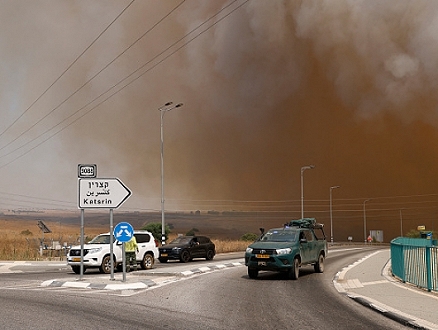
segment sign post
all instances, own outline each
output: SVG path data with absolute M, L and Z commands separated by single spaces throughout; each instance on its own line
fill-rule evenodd
M 95 164 L 79 164 L 78 167 L 78 178 L 95 178 L 97 175 L 97 165 Z M 83 279 L 84 268 L 83 264 L 84 250 L 84 210 L 82 207 L 81 212 L 81 220 L 80 233 L 81 231 L 80 238 L 81 250 L 80 257 L 81 261 L 80 266 L 80 276 L 79 280 Z
M 134 235 L 134 230 L 131 224 L 130 224 L 126 222 L 122 222 L 118 224 L 117 224 L 115 228 L 114 227 L 114 232 L 113 234 L 116 239 L 123 244 L 122 247 L 123 272 L 123 280 L 121 281 L 125 282 L 126 280 L 126 260 L 125 247 L 125 243 L 131 240 L 131 239 Z
M 118 207 L 125 202 L 127 198 L 131 195 L 131 191 L 117 178 L 96 178 L 97 172 L 97 166 L 94 164 L 90 165 L 86 164 L 78 164 L 78 173 L 79 181 L 78 206 L 81 210 L 81 254 L 80 277 L 81 281 L 83 276 L 84 240 L 84 209 L 89 208 L 105 208 L 110 209 L 110 254 L 113 255 L 113 235 L 111 234 L 113 231 L 113 209 Z M 111 280 L 114 280 L 114 261 L 111 257 Z M 124 281 L 126 276 L 124 272 Z

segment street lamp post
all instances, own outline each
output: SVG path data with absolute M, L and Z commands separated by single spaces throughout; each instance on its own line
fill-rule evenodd
M 312 165 L 308 165 L 310 166 L 305 166 L 301 167 L 301 219 L 305 218 L 304 217 L 304 192 L 303 177 L 303 173 L 305 170 L 312 169 L 316 166 Z
M 161 241 L 164 246 L 165 243 L 165 226 L 164 203 L 164 149 L 163 126 L 163 120 L 165 112 L 167 112 L 180 107 L 184 105 L 181 102 L 173 106 L 173 102 L 168 102 L 158 109 L 160 112 L 160 124 L 161 146 L 161 200 L 161 208 L 162 222 L 162 226 L 161 235 L 162 233 Z
M 332 190 L 338 188 L 340 188 L 340 186 L 333 186 L 331 187 L 330 188 L 330 230 L 331 242 L 333 245 L 333 226 L 332 209 Z
M 368 199 L 363 202 L 363 208 L 364 224 L 364 240 L 365 244 L 367 242 L 366 225 L 366 202 L 367 202 L 371 199 Z

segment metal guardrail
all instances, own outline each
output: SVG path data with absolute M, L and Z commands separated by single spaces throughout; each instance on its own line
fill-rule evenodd
M 391 258 L 392 274 L 398 277 L 401 281 L 409 283 L 428 290 L 429 291 L 438 291 L 438 245 L 436 240 L 399 237 L 391 240 Z

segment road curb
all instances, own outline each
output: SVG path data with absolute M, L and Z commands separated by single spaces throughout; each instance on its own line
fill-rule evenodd
M 347 272 L 367 259 L 380 252 L 377 251 L 370 254 L 348 266 L 344 268 L 334 276 L 333 283 L 336 290 L 340 293 L 345 295 L 356 302 L 379 313 L 384 316 L 393 320 L 405 326 L 415 329 L 427 330 L 436 329 L 432 323 L 429 327 L 429 322 L 421 320 L 416 320 L 408 316 L 403 315 L 404 313 L 383 304 L 368 297 L 352 293 L 347 291 L 342 283 L 345 279 L 345 276 Z M 385 265 L 382 271 L 382 275 L 388 283 L 392 283 L 394 286 L 398 282 L 389 275 L 391 266 L 390 261 L 388 261 Z M 422 326 L 420 323 L 426 324 Z
M 405 317 L 396 312 L 388 310 L 384 307 L 371 301 L 367 298 L 362 296 L 357 295 L 353 295 L 347 294 L 348 297 L 352 299 L 358 303 L 375 311 L 403 325 L 415 329 L 430 330 L 430 328 L 422 326 L 416 323 L 415 320 Z

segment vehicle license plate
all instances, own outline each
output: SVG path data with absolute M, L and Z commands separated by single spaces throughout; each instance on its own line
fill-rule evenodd
M 256 254 L 256 258 L 261 259 L 269 259 L 269 255 L 265 254 Z
M 167 253 L 163 253 L 159 256 L 166 257 L 169 255 Z
M 267 265 L 266 261 L 259 261 L 258 264 L 260 266 L 266 266 Z
M 72 258 L 72 261 L 75 262 L 80 262 L 81 260 L 81 258 Z

